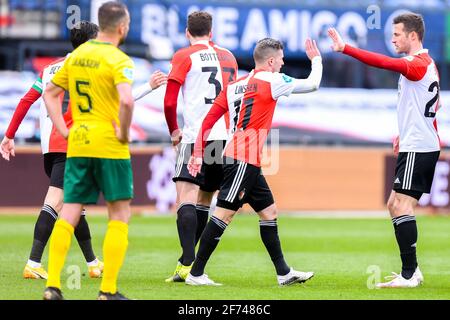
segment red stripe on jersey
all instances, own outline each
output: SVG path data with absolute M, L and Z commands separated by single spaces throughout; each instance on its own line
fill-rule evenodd
M 168 76 L 168 80 L 174 80 L 182 85 L 184 82 L 189 71 L 190 71 L 192 64 L 191 57 L 190 59 L 191 54 L 196 52 L 200 50 L 203 50 L 207 48 L 207 46 L 202 44 L 195 44 L 188 47 L 178 50 L 174 55 L 171 62 L 171 70 Z
M 257 166 L 261 166 L 261 160 L 262 150 L 267 137 L 270 130 L 276 103 L 272 96 L 270 82 L 260 80 L 254 77 L 257 73 L 257 70 L 248 82 L 246 87 L 246 91 L 240 104 L 236 103 L 235 108 L 238 109 L 238 121 L 236 127 L 235 132 L 226 149 L 223 155 Z

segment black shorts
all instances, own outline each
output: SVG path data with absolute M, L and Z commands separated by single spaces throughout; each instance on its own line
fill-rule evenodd
M 44 167 L 46 175 L 50 178 L 50 186 L 58 188 L 63 189 L 64 181 L 64 175 L 66 159 L 66 153 L 45 153 L 44 156 Z
M 400 152 L 397 160 L 393 188 L 394 191 L 411 196 L 419 200 L 423 193 L 430 193 L 431 187 L 433 180 L 436 165 L 441 151 L 436 151 L 434 152 L 421 153 L 417 152 Z
M 236 211 L 245 203 L 249 204 L 256 213 L 268 207 L 274 203 L 274 199 L 271 191 L 262 173 L 261 168 L 247 163 L 228 158 L 224 158 L 224 163 L 223 167 L 224 173 L 224 177 L 217 199 L 217 206 L 220 207 L 231 210 Z
M 208 142 L 205 148 L 203 162 L 200 173 L 195 177 L 190 174 L 187 167 L 189 159 L 192 155 L 194 144 L 179 144 L 179 148 L 175 169 L 175 173 L 173 179 L 174 182 L 181 181 L 189 182 L 200 186 L 200 190 L 207 192 L 214 192 L 219 189 L 223 178 L 223 171 L 222 167 L 223 161 L 222 155 L 226 142 L 222 140 L 218 140 L 214 141 L 208 141 Z

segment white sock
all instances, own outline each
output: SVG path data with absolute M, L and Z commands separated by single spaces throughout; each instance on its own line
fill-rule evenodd
M 41 267 L 41 263 L 36 262 L 31 260 L 28 260 L 27 264 L 33 268 L 37 268 Z
M 96 257 L 96 259 L 90 262 L 87 262 L 88 267 L 92 266 L 96 266 L 98 264 L 98 260 Z

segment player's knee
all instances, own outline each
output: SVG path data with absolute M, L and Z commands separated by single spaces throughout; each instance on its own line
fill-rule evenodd
M 409 202 L 405 201 L 401 201 L 397 200 L 396 202 L 395 200 L 391 206 L 390 212 L 395 216 L 398 216 L 408 214 L 412 214 L 413 212 L 413 208 Z

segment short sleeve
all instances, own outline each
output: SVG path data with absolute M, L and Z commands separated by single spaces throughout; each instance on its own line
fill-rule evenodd
M 403 58 L 405 62 L 406 60 L 407 66 L 407 73 L 403 75 L 408 79 L 412 81 L 418 81 L 422 79 L 425 75 L 427 71 L 429 63 L 426 59 L 416 56 L 408 56 Z
M 113 73 L 114 79 L 114 84 L 116 85 L 122 83 L 127 83 L 132 84 L 134 79 L 134 64 L 132 60 L 127 56 L 125 56 L 121 58 L 113 65 L 114 71 L 113 70 L 114 74 Z
M 63 65 L 53 77 L 51 81 L 52 82 L 59 87 L 60 87 L 65 90 L 68 90 L 68 68 L 70 56 L 65 62 Z
M 282 96 L 289 96 L 292 92 L 294 90 L 295 84 L 294 78 L 293 78 L 282 73 L 274 73 L 273 76 L 271 83 L 271 90 L 273 99 L 275 100 Z
M 184 82 L 188 73 L 191 68 L 191 64 L 192 64 L 190 57 L 187 53 L 188 52 L 179 51 L 174 55 L 172 60 L 171 63 L 171 69 L 168 78 L 169 80 L 173 80 L 181 84 L 181 86 Z

